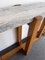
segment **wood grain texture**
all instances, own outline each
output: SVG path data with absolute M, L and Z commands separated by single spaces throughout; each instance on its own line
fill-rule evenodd
M 17 41 L 20 46 L 22 43 L 21 39 L 22 37 L 22 26 L 18 27 L 17 28 Z
M 34 18 L 32 23 L 30 23 L 29 27 L 28 36 L 25 49 L 25 53 L 28 54 L 28 53 L 31 49 L 34 41 L 35 41 L 38 29 L 40 25 L 40 23 L 43 18 L 41 15 L 40 17 L 36 18 Z M 29 32 L 30 32 L 30 33 L 29 34 Z
M 7 60 L 8 59 L 17 53 L 21 48 L 25 46 L 26 43 L 23 44 L 14 49 L 2 56 L 2 60 Z
M 37 17 L 33 19 L 33 20 L 29 25 L 28 37 L 27 35 L 28 39 L 27 37 L 27 42 L 23 43 L 25 44 L 21 43 L 21 36 L 22 30 L 22 26 L 21 26 L 17 29 L 19 36 L 18 34 L 18 38 L 19 46 L 16 48 L 15 48 L 2 56 L 2 60 L 5 60 L 9 58 L 15 54 L 21 49 L 23 49 L 23 50 L 26 54 L 31 50 L 33 43 L 38 39 L 36 37 L 38 29 L 39 26 L 41 21 L 43 18 L 42 16 L 38 17 L 37 19 Z
M 38 32 L 37 37 L 40 37 L 45 31 L 45 17 L 44 19 L 39 31 Z

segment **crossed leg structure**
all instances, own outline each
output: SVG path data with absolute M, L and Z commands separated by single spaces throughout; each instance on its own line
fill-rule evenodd
M 29 27 L 27 39 L 26 45 L 23 47 L 21 48 L 24 50 L 25 54 L 29 54 L 28 53 L 31 49 L 34 42 L 35 41 L 36 41 L 37 36 L 36 38 L 38 30 L 38 29 L 43 18 L 44 17 L 41 16 L 33 18 L 33 21 L 27 25 L 29 25 Z M 17 36 L 18 44 L 21 45 L 22 45 L 21 37 L 22 33 L 22 26 L 21 26 L 17 28 L 17 33 L 18 31 Z M 43 29 L 42 26 L 41 29 Z M 41 33 L 41 32 L 40 31 L 40 33 Z
M 41 22 L 43 18 L 42 16 L 39 17 L 35 17 L 33 20 L 33 22 L 29 24 L 29 27 L 28 36 L 25 48 L 25 53 L 28 54 L 28 53 L 31 49 L 34 42 L 36 41 L 37 37 L 36 38 L 38 30 Z
M 8 53 L 0 58 L 0 60 L 6 60 L 8 57 L 11 57 L 7 55 L 11 55 L 12 56 L 11 53 L 15 54 L 16 52 L 19 51 L 20 49 L 23 49 L 24 52 L 25 52 L 25 54 L 28 54 L 28 53 L 31 50 L 33 43 L 37 40 L 37 37 L 40 37 L 43 31 L 44 32 L 45 31 L 45 18 L 42 17 L 43 16 L 35 17 L 35 18 L 33 18 L 33 21 L 27 25 L 29 25 L 29 30 L 28 30 L 27 41 L 25 43 L 22 43 L 21 38 L 22 37 L 22 26 L 20 26 L 17 28 L 17 41 L 18 41 L 18 48 L 16 48 L 16 50 L 15 49 L 13 51 L 9 52 L 9 54 Z M 43 22 L 40 28 L 40 30 L 39 30 L 39 27 L 42 20 L 43 20 Z M 44 20 L 43 19 L 44 19 Z

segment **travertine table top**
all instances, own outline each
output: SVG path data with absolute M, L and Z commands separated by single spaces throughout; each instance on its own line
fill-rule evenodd
M 45 3 L 41 3 L 43 2 L 39 3 L 36 3 L 24 5 L 16 6 L 11 6 L 3 8 L 0 8 L 0 33 L 5 31 L 9 29 L 15 28 L 19 26 L 27 23 L 32 22 L 32 18 L 36 16 L 41 16 L 45 17 Z

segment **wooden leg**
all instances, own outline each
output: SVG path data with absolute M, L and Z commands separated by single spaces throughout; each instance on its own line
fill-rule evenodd
M 30 50 L 31 50 L 34 39 L 35 41 L 36 36 L 40 23 L 43 18 L 41 15 L 40 17 L 36 18 L 33 19 L 33 23 L 32 21 L 29 26 L 28 36 L 25 48 L 25 52 L 27 55 Z
M 22 43 L 21 39 L 22 35 L 22 26 L 19 26 L 17 29 L 17 40 L 19 45 L 23 44 Z
M 43 35 L 41 34 L 45 32 L 45 19 L 44 19 L 39 31 L 38 32 L 37 37 L 41 37 L 39 36 Z

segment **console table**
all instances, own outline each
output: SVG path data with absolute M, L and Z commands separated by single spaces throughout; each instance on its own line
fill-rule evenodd
M 16 5 L 3 8 L 0 8 L 0 33 L 2 33 L 6 31 L 7 30 L 16 28 L 17 30 L 17 38 L 18 44 L 19 46 L 8 53 L 0 57 L 0 60 L 5 60 L 17 52 L 21 49 L 23 49 L 24 53 L 27 54 L 28 54 L 28 53 L 31 49 L 34 42 L 34 41 L 38 40 L 36 39 L 40 37 L 38 36 L 41 36 L 42 33 L 45 32 L 45 3 L 41 3 L 43 2 L 39 3 L 36 3 L 24 5 L 19 5 L 21 4 Z M 22 30 L 22 25 L 25 25 L 23 24 L 28 24 L 29 26 L 28 34 L 27 37 L 27 41 L 24 43 L 23 44 L 21 40 Z M 11 55 L 11 53 L 12 53 L 12 54 Z

